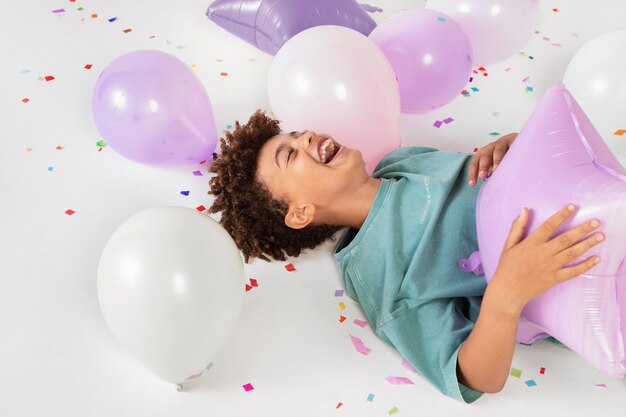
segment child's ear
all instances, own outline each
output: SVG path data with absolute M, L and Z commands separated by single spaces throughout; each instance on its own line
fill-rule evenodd
M 301 229 L 307 226 L 313 221 L 315 213 L 315 206 L 310 204 L 303 204 L 298 206 L 290 206 L 287 213 L 285 217 L 285 224 L 289 227 L 295 229 Z

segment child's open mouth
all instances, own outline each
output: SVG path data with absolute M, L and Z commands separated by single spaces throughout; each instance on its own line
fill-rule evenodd
M 318 152 L 320 157 L 320 161 L 324 164 L 328 164 L 332 160 L 339 150 L 341 146 L 329 138 L 325 138 L 327 139 L 322 140 L 319 147 Z

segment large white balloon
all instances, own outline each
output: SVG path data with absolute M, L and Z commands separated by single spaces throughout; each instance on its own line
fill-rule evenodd
M 606 143 L 622 164 L 626 166 L 626 135 L 615 135 L 626 128 L 626 29 L 603 34 L 592 39 L 583 45 L 574 56 L 567 67 L 564 77 L 564 83 L 593 122 L 596 128 Z
M 539 0 L 428 0 L 425 7 L 443 12 L 449 15 L 459 24 L 470 39 L 473 50 L 474 62 L 476 66 L 489 64 L 501 61 L 515 54 L 528 43 L 538 26 L 540 14 Z
M 235 326 L 242 304 L 245 281 L 241 255 L 228 233 L 213 219 L 192 209 L 180 207 L 159 207 L 141 211 L 122 224 L 110 238 L 101 256 L 98 272 L 98 294 L 101 308 L 106 322 L 119 342 L 124 346 L 144 365 L 157 376 L 169 382 L 181 384 L 202 374 Z
M 341 144 L 351 148 L 360 150 L 370 173 L 384 155 L 400 145 L 400 100 L 398 84 L 392 68 L 386 57 L 374 42 L 355 30 L 339 26 L 326 25 L 311 28 L 299 33 L 287 41 L 278 52 L 271 65 L 268 78 L 268 92 L 270 105 L 277 118 L 281 120 L 281 127 L 286 131 L 307 129 L 330 134 Z

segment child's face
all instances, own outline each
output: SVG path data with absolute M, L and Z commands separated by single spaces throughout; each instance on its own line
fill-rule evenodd
M 340 201 L 346 201 L 341 196 L 351 192 L 369 178 L 363 158 L 359 151 L 342 146 L 327 134 L 317 134 L 311 130 L 277 135 L 268 140 L 261 149 L 257 162 L 257 177 L 265 183 L 274 197 L 282 199 L 288 203 L 290 210 L 307 205 L 315 206 L 313 212 L 318 214 L 311 223 L 324 223 L 319 213 L 332 213 Z

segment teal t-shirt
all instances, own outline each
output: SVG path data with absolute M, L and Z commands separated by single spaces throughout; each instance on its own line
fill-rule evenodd
M 479 186 L 468 187 L 469 154 L 439 151 L 433 148 L 407 147 L 393 150 L 377 166 L 373 176 L 382 180 L 372 207 L 362 227 L 348 230 L 336 247 L 335 256 L 344 278 L 346 293 L 359 302 L 377 335 L 392 346 L 427 379 L 446 395 L 465 402 L 472 402 L 483 394 L 459 383 L 456 372 L 458 350 L 474 326 L 486 285 L 485 276 L 462 271 L 458 265 L 459 258 L 467 258 L 478 249 L 475 220 L 475 209 Z

